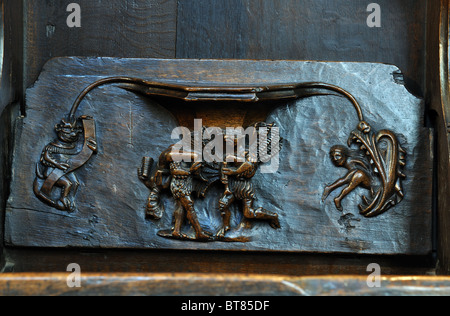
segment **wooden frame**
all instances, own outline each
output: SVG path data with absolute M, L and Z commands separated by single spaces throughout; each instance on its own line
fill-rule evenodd
M 381 288 L 367 286 L 367 277 L 343 276 L 303 277 L 293 277 L 266 275 L 261 276 L 255 275 L 230 274 L 226 275 L 208 274 L 85 274 L 81 279 L 82 288 L 68 288 L 66 274 L 27 274 L 23 275 L 5 274 L 0 280 L 0 295 L 18 295 L 37 296 L 44 295 L 61 296 L 84 295 L 94 296 L 107 294 L 113 296 L 144 296 L 216 296 L 251 296 L 255 297 L 280 296 L 402 296 L 406 295 L 415 296 L 435 294 L 446 296 L 450 295 L 450 279 L 446 277 L 409 277 L 381 278 Z M 180 297 L 167 308 L 174 311 L 181 310 L 182 303 Z M 277 309 L 289 306 L 277 304 Z M 270 302 L 270 297 L 263 300 Z
M 177 289 L 177 294 L 197 293 L 193 291 L 204 286 L 211 290 L 197 294 L 224 294 L 213 286 L 220 280 L 230 285 L 228 294 L 249 294 L 253 295 L 268 294 L 292 295 L 303 294 L 297 289 L 304 289 L 306 293 L 331 295 L 340 293 L 323 291 L 320 285 L 330 281 L 343 289 L 343 294 L 350 290 L 355 294 L 448 294 L 448 277 L 423 277 L 426 273 L 450 274 L 450 250 L 448 226 L 450 222 L 450 188 L 448 182 L 450 178 L 449 158 L 450 146 L 450 109 L 448 72 L 449 66 L 449 0 L 431 1 L 427 4 L 425 98 L 434 114 L 431 120 L 436 132 L 436 223 L 437 265 L 435 270 L 433 258 L 397 258 L 313 255 L 298 256 L 286 254 L 278 258 L 270 258 L 261 253 L 254 256 L 261 262 L 265 261 L 269 263 L 251 263 L 252 259 L 242 255 L 234 255 L 229 258 L 213 253 L 204 253 L 199 257 L 187 252 L 177 254 L 166 252 L 153 253 L 116 251 L 83 253 L 76 250 L 65 250 L 61 252 L 48 250 L 8 249 L 2 248 L 1 263 L 3 271 L 21 272 L 25 274 L 0 274 L 0 293 L 5 295 L 60 294 L 173 294 L 173 288 Z M 13 123 L 16 117 L 24 113 L 24 90 L 34 82 L 26 73 L 31 71 L 35 77 L 39 72 L 39 60 L 46 60 L 49 56 L 30 56 L 30 44 L 39 48 L 39 43 L 23 44 L 34 28 L 25 26 L 15 17 L 30 13 L 27 2 L 5 0 L 1 2 L 4 15 L 4 34 L 5 52 L 3 56 L 4 65 L 1 86 L 1 100 L 0 109 L 6 108 L 1 115 L 0 143 L 3 150 L 0 159 L 0 200 L 3 220 L 10 176 L 12 143 Z M 102 271 L 126 272 L 130 271 L 159 272 L 212 272 L 209 276 L 195 274 L 182 276 L 145 274 L 123 275 L 85 275 L 86 288 L 68 293 L 61 286 L 61 281 L 66 278 L 67 274 L 53 275 L 45 272 L 63 271 L 72 259 L 80 260 L 80 253 L 82 260 L 94 262 L 88 269 L 93 272 Z M 419 278 L 384 277 L 384 291 L 366 291 L 365 282 L 367 275 L 365 268 L 370 262 L 381 262 L 386 268 L 384 273 L 398 275 L 407 274 L 423 276 Z M 89 284 L 99 282 L 105 284 L 119 280 L 120 286 L 91 292 Z M 213 273 L 232 272 L 270 273 L 264 276 L 230 276 L 223 278 Z M 350 277 L 301 278 L 300 275 L 348 274 L 353 272 L 364 276 Z M 143 286 L 137 291 L 131 291 L 127 284 L 138 278 L 142 278 Z M 135 258 L 126 263 L 108 263 L 104 258 L 109 256 L 120 262 L 131 255 Z M 44 259 L 39 267 L 31 265 L 29 259 L 38 256 Z M 287 280 L 299 287 L 295 290 L 287 289 L 283 285 Z M 250 284 L 248 291 L 237 291 L 235 285 Z M 180 256 L 187 260 L 182 267 L 173 267 Z M 295 278 L 280 276 L 274 277 L 269 274 L 285 274 L 288 269 Z M 168 287 L 157 292 L 153 286 L 162 284 Z M 165 266 L 166 260 L 174 262 L 172 266 Z M 0 229 L 3 246 L 3 224 Z M 148 264 L 155 258 L 160 258 L 153 264 Z M 40 272 L 44 274 L 26 274 L 28 272 Z M 279 286 L 272 287 L 260 286 L 268 284 Z M 314 269 L 314 265 L 321 265 L 321 269 Z M 219 266 L 214 268 L 214 262 L 220 262 Z M 21 60 L 23 55 L 29 59 Z M 255 291 L 255 286 L 262 290 Z
M 450 140 L 449 117 L 450 112 L 449 79 L 449 1 L 440 1 L 440 3 L 434 2 L 429 2 L 430 21 L 439 21 L 439 23 L 430 23 L 428 31 L 429 41 L 427 44 L 427 49 L 430 53 L 427 62 L 427 97 L 430 101 L 430 106 L 435 112 L 437 140 L 437 203 L 438 215 L 437 219 L 438 223 L 438 255 L 439 259 L 438 268 L 439 273 L 444 274 L 449 274 L 450 270 L 450 263 L 448 237 L 448 229 L 450 205 L 450 188 L 448 182 L 450 178 L 449 157 Z

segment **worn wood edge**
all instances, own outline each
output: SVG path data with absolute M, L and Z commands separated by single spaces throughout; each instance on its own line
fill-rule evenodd
M 101 295 L 126 296 L 137 295 L 160 296 L 265 296 L 331 296 L 424 295 L 440 296 L 450 294 L 450 277 L 403 276 L 389 277 L 381 277 L 381 286 L 371 288 L 368 284 L 368 276 L 332 276 L 310 277 L 290 277 L 267 275 L 222 274 L 133 274 L 129 273 L 111 274 L 81 274 L 79 288 L 68 288 L 67 281 L 71 273 L 44 274 L 6 274 L 0 275 L 0 295 L 35 296 L 72 295 L 90 296 Z
M 382 268 L 382 274 L 386 276 L 403 275 L 435 275 L 435 263 L 432 257 L 388 256 L 319 254 L 300 254 L 278 253 L 275 257 L 272 253 L 255 252 L 250 255 L 246 252 L 181 251 L 159 250 L 97 250 L 93 251 L 78 249 L 5 248 L 5 259 L 7 266 L 3 272 L 26 273 L 58 273 L 64 271 L 69 263 L 78 263 L 84 272 L 99 273 L 111 273 L 130 272 L 150 274 L 157 273 L 197 273 L 220 274 L 254 274 L 263 273 L 267 275 L 301 276 L 338 275 L 367 275 L 367 265 L 375 262 Z
M 335 64 L 376 65 L 390 67 L 393 75 L 403 75 L 404 71 L 398 66 L 393 64 L 378 62 L 338 61 L 290 59 L 289 60 L 273 59 L 203 59 L 199 58 L 193 59 L 154 58 L 118 57 L 100 57 L 78 56 L 65 56 L 61 57 L 52 57 L 43 65 L 42 70 L 34 82 L 26 90 L 26 94 L 39 84 L 44 74 L 60 64 L 70 63 L 76 61 L 82 63 L 92 61 L 103 61 L 108 62 L 127 61 L 131 62 L 136 61 L 145 61 L 163 64 L 168 63 L 172 66 L 180 64 L 186 64 L 194 66 L 201 63 L 206 64 L 211 63 L 229 65 L 235 65 L 237 68 L 245 64 L 249 65 L 254 64 L 279 64 L 300 63 Z M 306 82 L 300 82 L 276 83 L 268 87 L 267 85 L 254 83 L 241 85 L 231 84 L 214 84 L 210 86 L 194 83 L 189 83 L 182 85 L 173 82 L 173 79 L 162 79 L 156 80 L 152 78 L 152 72 L 145 77 L 140 79 L 149 83 L 172 90 L 172 94 L 186 94 L 171 97 L 189 102 L 202 101 L 202 98 L 197 98 L 196 93 L 207 92 L 218 94 L 234 92 L 241 96 L 241 99 L 233 100 L 248 103 L 255 103 L 272 99 L 254 98 L 259 94 L 266 92 L 272 93 L 278 90 L 284 91 L 289 86 L 293 87 Z M 410 90 L 406 84 L 396 82 L 410 97 L 422 102 L 424 99 Z M 293 91 L 290 97 L 281 97 L 282 100 L 289 100 L 302 98 Z M 133 84 L 116 84 L 126 90 L 132 90 Z M 222 99 L 212 98 L 204 101 L 228 101 L 233 99 L 226 99 L 222 94 Z M 104 79 L 111 77 L 101 72 L 98 76 Z M 242 96 L 249 97 L 248 93 L 253 95 L 251 99 L 242 99 Z M 147 89 L 142 89 L 141 93 L 147 94 Z M 81 74 L 71 74 L 75 78 Z M 135 91 L 140 90 L 135 87 Z
M 333 64 L 344 64 L 373 65 L 392 67 L 393 74 L 399 75 L 403 75 L 404 71 L 396 64 L 381 62 L 357 61 L 316 60 L 306 59 L 247 59 L 243 58 L 233 59 L 207 58 L 150 58 L 128 57 L 121 57 L 99 56 L 94 57 L 90 56 L 75 56 L 67 56 L 53 57 L 46 61 L 43 66 L 42 69 L 34 83 L 28 86 L 27 90 L 32 89 L 37 83 L 41 79 L 41 75 L 54 67 L 54 64 L 62 63 L 66 60 L 79 60 L 80 62 L 84 62 L 92 60 L 119 61 L 152 61 L 164 63 L 177 63 L 184 64 L 207 63 L 235 63 L 236 65 L 244 63 L 252 64 L 253 63 L 297 63 L 301 62 L 306 63 Z M 423 97 L 415 93 L 404 83 L 398 83 L 407 93 L 418 100 L 423 100 Z M 228 88 L 241 88 L 242 86 L 229 85 Z M 220 88 L 227 85 L 217 85 L 212 88 Z M 289 82 L 289 84 L 295 84 L 301 82 Z M 195 91 L 196 85 L 192 85 L 192 87 Z M 108 77 L 101 74 L 100 77 Z M 159 82 L 166 85 L 168 83 Z M 276 84 L 275 86 L 280 86 L 280 84 Z M 148 78 L 143 78 L 148 80 Z M 197 86 L 202 87 L 202 85 Z

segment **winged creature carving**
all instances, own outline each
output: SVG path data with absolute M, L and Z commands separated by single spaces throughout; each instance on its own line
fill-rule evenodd
M 396 135 L 392 131 L 384 130 L 375 133 L 367 121 L 361 121 L 355 130 L 351 132 L 348 141 L 348 148 L 341 146 L 335 146 L 331 149 L 330 156 L 334 164 L 338 167 L 347 168 L 349 171 L 346 176 L 340 179 L 325 188 L 323 196 L 323 201 L 327 198 L 331 192 L 341 187 L 346 186 L 339 196 L 334 199 L 337 210 L 343 211 L 341 200 L 358 187 L 362 187 L 369 190 L 369 196 L 362 196 L 362 203 L 359 205 L 360 213 L 366 217 L 374 217 L 383 214 L 391 208 L 399 204 L 404 198 L 404 193 L 402 185 L 402 180 L 406 178 L 403 170 L 406 165 L 406 151 L 402 148 Z M 355 144 L 359 146 L 359 152 L 348 149 Z

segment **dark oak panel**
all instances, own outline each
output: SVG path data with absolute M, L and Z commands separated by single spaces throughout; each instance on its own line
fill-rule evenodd
M 23 54 L 21 37 L 23 30 L 23 23 L 17 17 L 22 15 L 22 2 L 18 1 L 11 1 L 1 6 L 0 29 L 0 49 L 1 47 L 0 56 L 0 87 L 1 91 L 0 96 L 0 115 L 8 105 L 16 100 L 20 100 L 23 92 L 21 88 L 23 64 L 22 63 L 22 52 Z
M 33 274 L 5 274 L 0 281 L 0 295 L 53 295 L 68 296 L 85 295 L 96 296 L 100 295 L 177 296 L 276 296 L 423 296 L 448 296 L 450 292 L 450 279 L 443 277 L 388 277 L 382 278 L 380 287 L 371 288 L 367 287 L 367 277 L 336 277 L 330 276 L 301 278 L 281 276 L 242 275 L 186 274 L 86 274 L 81 277 L 82 288 L 67 288 L 67 274 Z M 174 301 L 167 311 L 180 312 L 184 299 Z M 287 306 L 278 304 L 276 312 L 290 312 L 283 309 Z M 223 302 L 221 307 L 217 306 L 217 310 L 225 308 Z M 268 297 L 269 306 L 274 307 Z M 216 302 L 224 300 L 216 299 Z
M 382 10 L 382 28 L 369 28 L 366 22 L 369 14 L 366 10 L 370 2 L 359 0 L 330 1 L 326 0 L 286 0 L 282 1 L 272 0 L 184 0 L 179 2 L 177 45 L 177 58 L 287 59 L 302 60 L 377 62 L 395 64 L 404 72 L 408 87 L 420 96 L 424 87 L 424 69 L 426 2 L 421 0 L 383 0 L 377 1 Z
M 25 32 L 25 87 L 31 86 L 37 78 L 43 66 L 50 58 L 65 56 L 90 56 L 144 58 L 175 58 L 177 7 L 177 0 L 152 0 L 146 1 L 134 0 L 130 1 L 116 0 L 102 0 L 98 1 L 86 0 L 76 1 L 81 6 L 81 28 L 69 28 L 66 21 L 70 13 L 66 11 L 68 5 L 74 1 L 66 0 L 50 0 L 46 1 L 38 0 L 26 0 L 24 22 L 26 27 Z
M 93 59 L 61 58 L 48 63 L 39 80 L 28 92 L 28 116 L 19 122 L 12 191 L 7 211 L 6 228 L 7 244 L 13 246 L 58 247 L 174 249 L 270 251 L 426 255 L 431 252 L 431 151 L 429 130 L 422 127 L 423 101 L 411 95 L 393 76 L 399 69 L 388 65 L 357 63 L 324 63 L 273 61 L 216 61 L 97 58 Z M 86 86 L 99 79 L 125 73 L 129 76 L 171 84 L 232 87 L 241 86 L 266 86 L 317 81 L 338 85 L 352 92 L 361 103 L 367 119 L 376 130 L 391 129 L 397 134 L 408 155 L 404 202 L 376 218 L 363 218 L 358 211 L 362 189 L 356 191 L 344 202 L 345 214 L 338 212 L 331 199 L 321 204 L 324 187 L 344 174 L 334 169 L 329 159 L 329 150 L 333 145 L 345 143 L 358 122 L 354 109 L 346 99 L 328 95 L 307 99 L 290 100 L 279 106 L 266 118 L 268 123 L 276 122 L 284 141 L 278 173 L 256 173 L 253 183 L 258 198 L 256 204 L 280 214 L 281 230 L 275 230 L 262 221 L 253 223 L 254 229 L 240 229 L 241 210 L 234 204 L 231 236 L 242 233 L 252 239 L 249 243 L 202 243 L 174 241 L 157 236 L 158 231 L 170 228 L 174 206 L 172 198 L 163 198 L 167 212 L 160 222 L 146 219 L 144 210 L 149 192 L 139 181 L 136 172 L 144 155 L 158 159 L 160 153 L 172 143 L 171 134 L 178 123 L 168 110 L 175 112 L 170 103 L 150 101 L 113 86 L 104 86 L 89 96 L 78 114 L 93 116 L 97 120 L 99 152 L 78 174 L 81 185 L 76 199 L 78 210 L 71 214 L 56 210 L 40 202 L 33 194 L 32 187 L 37 165 L 42 150 L 54 137 L 53 126 L 69 111 L 73 101 Z M 214 234 L 220 229 L 221 217 L 218 207 L 218 200 L 223 192 L 221 186 L 213 187 L 204 199 L 196 199 L 196 210 L 201 225 Z M 207 110 L 220 111 L 226 127 L 228 108 L 218 108 L 208 103 Z M 212 127 L 202 112 L 194 112 L 193 118 L 205 119 L 205 126 Z M 258 103 L 242 104 L 242 108 L 258 107 Z M 43 98 L 50 107 L 42 108 Z
M 17 248 L 8 250 L 6 261 L 8 265 L 8 272 L 21 273 L 25 272 L 50 273 L 64 272 L 70 263 L 76 263 L 80 265 L 82 271 L 88 273 L 117 273 L 125 271 L 144 273 L 208 273 L 259 274 L 301 276 L 326 275 L 367 275 L 367 268 L 370 263 L 379 263 L 383 275 L 428 275 L 434 273 L 431 258 L 420 256 L 375 256 L 343 255 L 320 254 L 312 255 L 285 253 L 274 254 L 258 252 L 254 253 L 238 252 L 196 251 L 144 250 L 140 251 L 132 250 L 105 250 L 57 249 Z
M 21 86 L 22 76 L 22 44 L 21 37 L 23 29 L 21 19 L 16 17 L 22 17 L 22 1 L 2 1 L 0 4 L 0 92 L 0 224 L 0 265 L 3 266 L 4 260 L 3 256 L 4 232 L 4 212 L 9 192 L 9 188 L 11 176 L 11 161 L 13 145 L 13 122 L 18 115 L 20 106 L 18 102 L 21 100 L 22 92 Z
M 437 139 L 436 158 L 436 196 L 439 264 L 438 265 L 439 273 L 446 274 L 450 274 L 450 244 L 449 239 L 450 205 L 450 188 L 449 184 L 450 174 L 450 104 L 449 81 L 449 1 L 430 1 L 428 5 L 428 10 L 430 13 L 429 23 L 427 32 L 428 36 L 427 49 L 427 97 L 434 122 Z
M 91 34 L 88 28 L 77 30 L 66 29 L 65 21 L 67 14 L 65 8 L 70 1 L 48 0 L 31 0 L 23 1 L 7 0 L 2 2 L 6 13 L 5 23 L 6 54 L 10 56 L 3 69 L 14 63 L 11 84 L 14 88 L 5 93 L 3 76 L 1 99 L 6 96 L 7 101 L 0 104 L 0 110 L 14 99 L 23 99 L 24 89 L 34 83 L 44 63 L 51 57 L 71 55 L 87 56 L 220 58 L 297 59 L 388 62 L 396 64 L 405 72 L 407 85 L 414 93 L 421 94 L 425 86 L 424 74 L 427 67 L 428 99 L 432 99 L 439 116 L 439 150 L 437 154 L 440 162 L 439 177 L 439 252 L 441 273 L 448 273 L 447 208 L 449 204 L 448 181 L 448 150 L 450 141 L 445 142 L 448 136 L 448 129 L 442 111 L 449 107 L 446 100 L 436 100 L 441 92 L 436 85 L 446 82 L 446 78 L 438 78 L 441 65 L 445 69 L 447 60 L 439 60 L 439 40 L 447 48 L 445 39 L 446 25 L 438 31 L 440 21 L 439 10 L 448 11 L 447 0 L 435 1 L 407 0 L 379 1 L 383 10 L 383 26 L 380 30 L 367 28 L 365 8 L 368 2 L 347 0 L 341 1 L 274 1 L 270 0 L 252 1 L 157 1 L 155 22 L 165 27 L 155 26 L 145 18 L 152 14 L 149 1 L 75 1 L 88 8 L 87 15 L 83 15 L 83 26 L 95 25 Z M 42 259 L 33 267 L 26 264 L 36 259 L 31 254 L 37 254 L 25 249 L 15 259 L 19 271 L 44 271 L 47 265 L 54 271 L 62 271 L 65 267 L 55 267 L 66 255 L 59 251 L 42 250 L 39 254 Z M 352 264 L 365 263 L 365 256 L 355 256 L 352 261 L 336 261 L 331 257 L 323 256 L 312 263 L 312 273 L 344 271 L 365 274 L 364 267 L 356 268 Z M 164 272 L 190 270 L 189 266 L 177 266 L 176 251 L 162 253 L 161 263 L 166 256 L 171 266 L 159 265 Z M 0 149 L 3 157 L 8 157 L 6 128 L 9 124 L 10 113 L 3 113 L 0 135 L 4 140 Z M 196 272 L 214 271 L 213 264 L 221 260 L 213 253 L 208 253 L 202 258 L 206 261 L 197 266 Z M 251 266 L 253 255 L 229 253 L 223 257 L 246 261 L 238 270 L 245 272 L 247 267 Z M 8 176 L 11 168 L 1 162 L 6 158 L 0 158 L 0 189 L 9 187 Z M 301 274 L 301 257 L 293 256 L 291 271 Z M 110 261 L 103 260 L 92 268 L 100 272 L 111 268 Z M 115 261 L 126 261 L 130 253 L 117 251 Z M 336 263 L 336 269 L 330 269 L 320 264 L 329 260 Z M 278 273 L 277 264 L 283 265 L 282 261 L 276 261 L 267 269 Z M 422 268 L 405 269 L 408 274 L 423 273 Z M 119 266 L 116 271 L 140 269 L 135 266 Z M 20 9 L 23 2 L 30 10 L 24 16 Z M 166 30 L 152 36 L 150 29 Z M 254 266 L 250 270 L 261 274 L 261 267 Z M 7 249 L 6 262 L 12 257 L 12 250 Z M 425 68 L 425 50 L 426 42 L 428 55 L 427 64 Z M 429 29 L 426 39 L 424 29 L 428 23 Z M 228 259 L 222 265 L 226 271 L 229 263 Z M 397 266 L 401 273 L 403 264 L 401 260 Z M 21 45 L 28 47 L 24 56 Z M 178 35 L 175 34 L 178 13 Z M 24 24 L 26 36 L 21 35 Z M 27 63 L 25 73 L 20 69 Z M 2 214 L 4 201 L 0 198 Z M 396 265 L 391 262 L 382 265 Z M 152 42 L 146 40 L 158 38 Z

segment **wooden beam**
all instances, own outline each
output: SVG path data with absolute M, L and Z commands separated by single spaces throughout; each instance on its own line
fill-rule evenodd
M 72 276 L 69 272 L 64 274 L 4 274 L 0 279 L 0 295 L 5 296 L 11 295 L 32 296 L 97 296 L 101 295 L 116 296 L 131 296 L 135 295 L 158 296 L 383 296 L 390 295 L 394 296 L 403 295 L 407 296 L 428 295 L 441 296 L 450 295 L 450 279 L 446 277 L 380 277 L 380 287 L 368 287 L 368 277 L 343 276 L 303 277 L 305 278 L 264 275 L 249 275 L 183 274 L 80 274 L 80 288 L 70 288 L 67 282 Z M 181 305 L 174 304 L 168 308 L 181 310 Z

